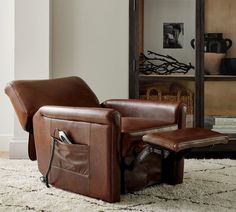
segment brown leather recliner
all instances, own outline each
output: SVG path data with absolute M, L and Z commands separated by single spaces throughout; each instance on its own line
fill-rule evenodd
M 186 119 L 186 107 L 180 103 L 169 103 L 130 99 L 122 100 L 120 99 L 108 100 L 100 104 L 95 94 L 81 78 L 77 77 L 69 77 L 65 78 L 46 80 L 22 80 L 14 81 L 8 84 L 5 91 L 10 98 L 23 129 L 29 132 L 29 147 L 28 152 L 31 160 L 37 160 L 39 170 L 43 175 L 47 174 L 53 150 L 54 152 L 49 174 L 49 183 L 57 187 L 74 192 L 111 202 L 115 202 L 120 200 L 120 194 L 141 189 L 153 184 L 165 182 L 165 175 L 162 165 L 161 154 L 151 153 L 143 158 L 140 155 L 147 144 L 142 142 L 142 136 L 148 133 L 180 128 L 184 128 Z M 66 132 L 73 142 L 73 144 L 64 144 L 58 140 L 54 130 L 60 129 Z M 169 167 L 176 170 L 177 176 L 176 181 L 169 183 L 176 184 L 182 181 L 183 161 L 179 161 Z M 52 137 L 55 137 L 56 142 L 54 144 Z

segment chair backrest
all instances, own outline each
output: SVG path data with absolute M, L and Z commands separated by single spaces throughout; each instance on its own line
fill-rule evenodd
M 69 77 L 65 78 L 44 80 L 18 80 L 10 82 L 5 88 L 5 92 L 9 97 L 12 103 L 23 129 L 29 132 L 33 131 L 32 119 L 34 115 L 38 110 L 41 106 L 48 105 L 66 106 L 83 107 L 100 107 L 99 102 L 96 96 L 93 92 L 88 86 L 81 78 L 77 77 Z
M 25 131 L 29 132 L 28 151 L 29 156 L 31 160 L 36 160 L 36 155 L 34 139 L 33 130 L 33 117 L 40 107 L 46 105 L 66 106 L 81 107 L 100 107 L 99 101 L 96 96 L 86 83 L 82 79 L 78 77 L 69 77 L 65 78 L 44 80 L 18 80 L 10 82 L 5 88 L 5 92 L 9 97 L 12 103 L 22 127 Z

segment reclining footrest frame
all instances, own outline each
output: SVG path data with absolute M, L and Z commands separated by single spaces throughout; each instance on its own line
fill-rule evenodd
M 143 136 L 143 141 L 149 144 L 153 149 L 157 149 L 161 152 L 162 158 L 162 181 L 166 183 L 174 185 L 177 184 L 182 183 L 183 179 L 184 167 L 184 156 L 194 148 L 210 146 L 217 144 L 224 144 L 228 143 L 228 137 L 222 134 L 208 129 L 198 128 L 187 128 L 185 129 L 180 129 L 171 131 L 154 133 L 148 134 Z

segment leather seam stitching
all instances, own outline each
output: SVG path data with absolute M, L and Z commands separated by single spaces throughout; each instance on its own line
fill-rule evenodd
M 103 125 L 104 126 L 108 125 L 110 124 L 105 124 L 96 122 L 84 121 L 80 120 L 70 119 L 65 117 L 61 118 L 59 118 L 52 116 L 48 116 L 44 114 L 40 113 L 41 115 L 42 116 L 46 118 L 58 120 L 63 120 L 68 121 L 79 122 L 93 124 Z

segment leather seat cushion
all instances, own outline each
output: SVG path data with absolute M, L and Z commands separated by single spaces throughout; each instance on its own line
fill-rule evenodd
M 172 126 L 174 125 L 175 129 L 177 127 L 176 124 L 158 120 L 154 119 L 150 119 L 137 117 L 122 117 L 121 120 L 121 132 L 124 133 L 129 133 L 148 130 L 153 129 L 165 127 Z

